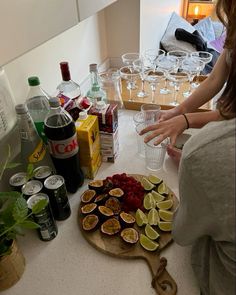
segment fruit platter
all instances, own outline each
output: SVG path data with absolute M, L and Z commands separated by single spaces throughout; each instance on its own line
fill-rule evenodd
M 79 206 L 78 221 L 81 232 L 87 241 L 98 250 L 110 255 L 122 258 L 142 258 L 146 260 L 151 271 L 154 281 L 152 285 L 156 290 L 158 294 L 174 295 L 177 291 L 177 287 L 174 281 L 163 266 L 163 261 L 160 257 L 160 253 L 163 248 L 172 242 L 172 238 L 171 234 L 173 214 L 178 204 L 177 198 L 163 180 L 154 175 L 145 176 L 136 174 L 132 175 L 123 173 L 114 175 L 102 180 L 93 180 L 88 183 L 88 188 L 81 196 L 81 201 Z

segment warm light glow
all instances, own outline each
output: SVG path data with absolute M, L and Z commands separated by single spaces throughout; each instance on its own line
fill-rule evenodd
M 195 5 L 194 11 L 194 15 L 197 16 L 199 15 L 199 11 L 200 9 L 198 5 L 196 7 Z

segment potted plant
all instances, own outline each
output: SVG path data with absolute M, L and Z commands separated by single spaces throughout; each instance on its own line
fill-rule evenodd
M 23 235 L 23 229 L 34 229 L 39 227 L 32 219 L 32 214 L 40 212 L 45 206 L 44 200 L 39 201 L 32 209 L 32 213 L 28 211 L 27 203 L 22 194 L 15 191 L 9 191 L 7 192 L 0 192 L 0 291 L 1 291 L 10 287 L 17 282 L 24 272 L 25 263 L 25 259 L 17 245 L 16 238 L 17 235 Z M 10 147 L 8 147 L 8 154 L 5 161 L 0 166 L 0 182 L 5 170 L 18 166 L 19 164 L 10 162 Z M 27 170 L 27 174 L 30 179 L 32 175 L 33 166 L 29 165 Z

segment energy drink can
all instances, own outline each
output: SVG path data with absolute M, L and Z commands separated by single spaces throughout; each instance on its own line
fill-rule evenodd
M 58 230 L 56 223 L 53 216 L 48 196 L 46 194 L 40 193 L 32 196 L 27 200 L 27 204 L 30 211 L 33 207 L 38 201 L 46 199 L 45 200 L 47 201 L 46 205 L 39 213 L 35 214 L 33 214 L 33 218 L 36 223 L 40 226 L 37 230 L 39 235 L 39 238 L 43 241 L 49 241 L 53 239 L 57 236 Z
M 51 167 L 47 166 L 40 166 L 33 170 L 34 179 L 41 181 L 43 184 L 47 177 L 48 177 L 53 174 L 53 169 L 52 171 Z
M 9 180 L 9 183 L 12 189 L 15 191 L 21 192 L 21 190 L 24 184 L 27 183 L 27 174 L 24 172 L 20 172 L 18 173 L 17 173 L 11 176 Z
M 36 180 L 31 180 L 29 181 L 23 185 L 22 190 L 21 190 L 25 199 L 27 200 L 30 196 L 37 194 L 41 192 L 43 188 L 43 184 L 40 181 Z
M 50 202 L 51 204 L 54 217 L 57 220 L 63 220 L 67 219 L 70 215 L 71 214 L 71 210 L 67 194 L 67 192 L 64 179 L 61 175 L 52 175 L 45 180 L 44 185 L 45 188 L 49 197 Z

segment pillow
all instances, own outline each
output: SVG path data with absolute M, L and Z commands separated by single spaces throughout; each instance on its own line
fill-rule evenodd
M 223 24 L 219 21 L 212 21 L 213 28 L 215 33 L 215 39 L 219 38 L 225 31 L 225 28 Z
M 215 39 L 216 40 L 211 41 L 210 43 L 217 52 L 221 53 L 223 50 L 224 45 L 226 37 L 226 33 L 223 33 L 220 37 Z
M 168 52 L 174 50 L 181 50 L 185 51 L 190 52 L 196 51 L 196 48 L 192 45 L 187 42 L 183 41 L 180 41 L 176 39 L 175 34 L 176 29 L 179 28 L 183 29 L 189 32 L 189 33 L 193 33 L 195 29 L 192 25 L 180 16 L 177 13 L 173 12 L 170 19 L 165 32 L 161 40 L 161 44 L 164 49 Z
M 195 23 L 194 27 L 202 36 L 204 38 L 209 42 L 215 40 L 215 32 L 213 27 L 211 18 L 209 17 L 208 17 L 201 20 L 196 24 Z

